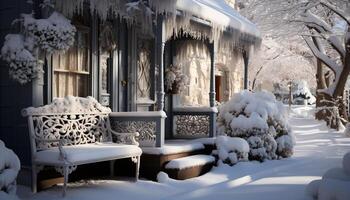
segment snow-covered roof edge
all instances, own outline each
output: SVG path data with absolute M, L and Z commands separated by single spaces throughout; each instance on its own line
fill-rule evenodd
M 261 37 L 260 32 L 254 24 L 241 15 L 223 0 L 149 0 L 150 6 L 154 9 L 157 14 L 164 13 L 168 16 L 166 25 L 167 31 L 167 37 L 171 37 L 174 33 L 176 37 L 178 33 L 181 29 L 184 33 L 194 36 L 196 38 L 200 38 L 205 37 L 213 41 L 219 42 L 219 46 L 223 46 L 226 48 L 237 47 L 249 51 L 252 46 L 257 47 L 261 45 Z M 193 27 L 193 24 L 190 24 L 190 21 L 193 17 L 201 19 L 208 22 L 212 28 L 209 32 L 198 27 Z M 176 15 L 180 10 L 182 17 L 176 19 Z M 224 37 L 224 32 L 230 32 L 230 37 Z

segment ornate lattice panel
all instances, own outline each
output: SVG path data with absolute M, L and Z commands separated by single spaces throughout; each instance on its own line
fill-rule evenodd
M 123 121 L 115 120 L 111 119 L 111 123 L 112 129 L 116 131 L 117 132 L 122 133 L 137 132 L 141 135 L 137 138 L 141 145 L 142 141 L 154 142 L 155 144 L 156 136 L 156 122 L 154 121 Z
M 209 123 L 210 125 L 209 119 L 209 115 L 177 115 L 175 116 L 174 117 L 174 130 L 175 136 L 180 137 L 192 137 L 209 136 Z
M 93 143 L 101 141 L 107 141 L 111 140 L 107 127 L 108 114 L 63 114 L 59 115 L 33 115 L 34 129 L 34 137 L 45 140 L 60 139 L 64 139 L 63 145 L 75 145 L 82 144 Z M 54 142 L 50 143 L 46 142 L 41 142 L 40 140 L 36 140 L 37 149 L 40 150 L 58 146 L 58 142 Z

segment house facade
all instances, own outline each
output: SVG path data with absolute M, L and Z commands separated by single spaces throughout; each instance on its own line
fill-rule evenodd
M 56 0 L 54 9 L 66 16 L 76 28 L 75 43 L 66 51 L 61 53 L 45 54 L 44 72 L 41 76 L 24 85 L 14 82 L 8 74 L 8 66 L 6 62 L 1 61 L 0 98 L 0 139 L 18 154 L 24 167 L 30 166 L 29 140 L 26 119 L 20 115 L 23 108 L 48 104 L 54 99 L 69 96 L 92 96 L 103 105 L 111 108 L 113 112 L 110 117 L 115 130 L 120 132 L 131 131 L 140 131 L 140 146 L 151 147 L 162 147 L 165 139 L 184 138 L 211 137 L 215 135 L 215 122 L 217 110 L 217 102 L 227 101 L 231 95 L 247 86 L 247 74 L 248 60 L 253 48 L 259 46 L 260 40 L 259 32 L 254 24 L 241 16 L 223 0 L 218 1 L 202 0 L 151 0 L 147 1 L 107 0 L 100 1 L 86 0 Z M 18 27 L 10 25 L 22 13 L 30 13 L 34 9 L 36 18 L 47 18 L 53 10 L 39 6 L 43 1 L 37 0 L 28 5 L 26 0 L 15 0 L 0 3 L 0 44 L 2 44 L 6 34 L 18 31 Z M 165 81 L 167 68 L 172 65 L 181 66 L 181 71 L 189 78 L 182 91 L 176 94 L 168 93 Z

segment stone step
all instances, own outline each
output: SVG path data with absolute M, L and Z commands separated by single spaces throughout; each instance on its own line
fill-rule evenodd
M 215 162 L 215 158 L 213 156 L 207 155 L 194 155 L 171 160 L 171 161 L 165 165 L 165 170 L 169 177 L 175 179 L 179 180 L 183 180 L 199 176 L 204 174 L 211 170 Z

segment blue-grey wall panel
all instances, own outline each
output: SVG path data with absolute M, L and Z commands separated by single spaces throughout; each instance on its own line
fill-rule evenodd
M 33 90 L 31 84 L 21 85 L 10 79 L 8 75 L 8 66 L 2 61 L 0 61 L 0 139 L 4 141 L 8 147 L 14 150 L 19 157 L 23 165 L 30 165 L 30 152 L 26 119 L 22 117 L 20 111 L 25 107 L 33 105 Z M 10 26 L 13 20 L 19 18 L 21 13 L 31 13 L 32 5 L 26 3 L 27 0 L 0 0 L 0 48 L 3 44 L 5 35 L 9 33 L 15 33 L 17 27 Z

